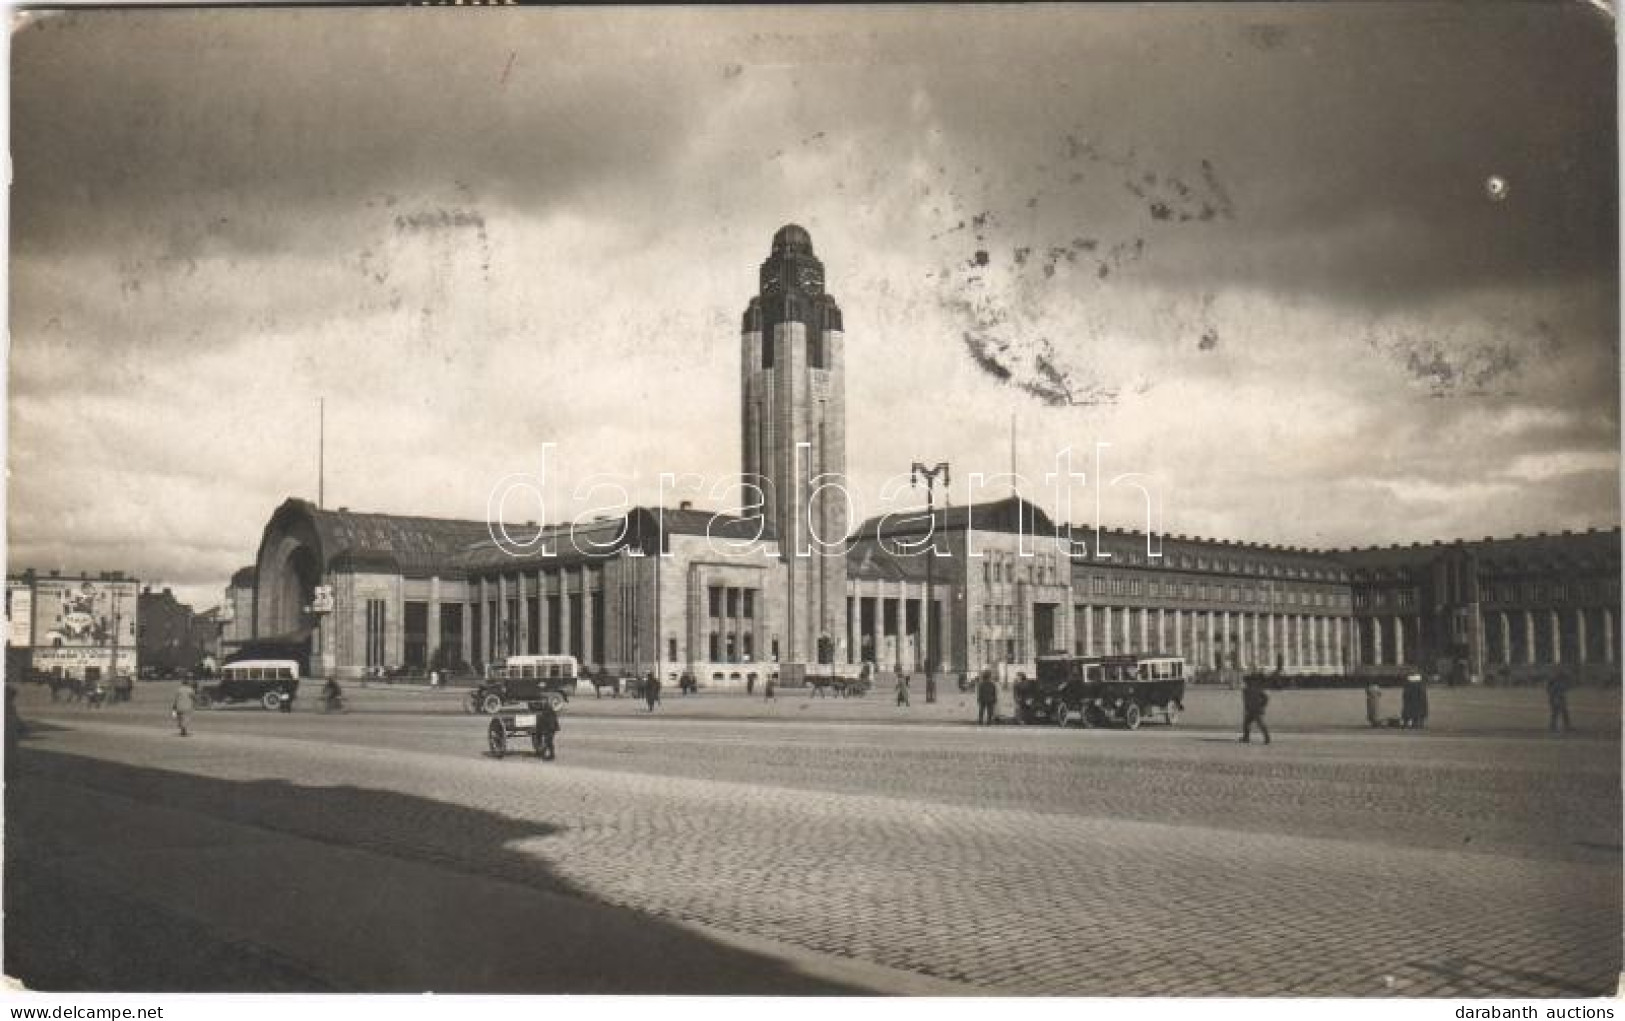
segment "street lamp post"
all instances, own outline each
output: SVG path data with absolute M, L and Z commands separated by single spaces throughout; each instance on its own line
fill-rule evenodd
M 922 617 L 922 628 L 927 636 L 925 652 L 926 664 L 926 703 L 936 702 L 936 673 L 937 663 L 931 646 L 940 644 L 932 618 L 934 606 L 934 567 L 936 543 L 934 513 L 934 489 L 937 479 L 941 478 L 945 491 L 950 484 L 949 466 L 948 462 L 940 462 L 930 468 L 920 462 L 913 462 L 911 469 L 911 486 L 918 486 L 923 478 L 927 490 L 930 545 L 927 551 L 927 572 L 925 608 Z

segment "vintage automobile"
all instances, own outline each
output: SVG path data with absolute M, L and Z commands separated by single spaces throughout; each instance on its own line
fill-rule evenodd
M 526 704 L 550 700 L 556 709 L 565 704 L 581 683 L 579 665 L 572 655 L 523 655 L 508 657 L 502 665 L 489 667 L 485 680 L 469 694 L 465 707 L 470 712 L 496 715 L 505 705 Z
M 246 702 L 258 702 L 268 709 L 290 711 L 299 687 L 299 664 L 292 660 L 244 660 L 226 664 L 222 669 L 219 681 L 212 685 L 200 686 L 197 701 L 200 708 Z
M 1076 721 L 1092 728 L 1114 722 L 1135 730 L 1147 716 L 1156 713 L 1172 726 L 1183 708 L 1185 681 L 1185 662 L 1181 657 L 1123 656 L 1092 657 L 1052 656 L 1039 659 L 1036 679 L 1025 683 L 1015 694 L 1018 718 L 1027 723 L 1045 720 L 1064 727 Z

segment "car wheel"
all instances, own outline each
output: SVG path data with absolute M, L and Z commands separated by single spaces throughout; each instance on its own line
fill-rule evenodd
M 499 712 L 502 706 L 502 699 L 495 693 L 488 693 L 481 698 L 480 703 L 480 710 L 487 715 L 494 715 Z
M 1122 714 L 1122 721 L 1126 729 L 1134 730 L 1139 727 L 1141 720 L 1141 709 L 1136 703 L 1130 702 L 1123 707 Z
M 491 754 L 498 759 L 504 758 L 507 748 L 505 727 L 500 719 L 491 719 L 488 729 L 488 743 Z
M 280 708 L 282 697 L 280 692 L 276 691 L 268 691 L 263 694 L 261 700 L 264 707 L 269 710 L 276 710 Z
M 1071 719 L 1071 713 L 1068 707 L 1063 703 L 1057 702 L 1053 707 L 1051 711 L 1051 716 L 1054 723 L 1058 726 L 1063 728 L 1067 726 Z
M 555 711 L 559 710 L 563 707 L 567 700 L 564 693 L 555 691 L 547 693 L 547 701 Z

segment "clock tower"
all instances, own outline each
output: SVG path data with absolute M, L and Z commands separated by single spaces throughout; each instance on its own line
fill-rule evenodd
M 824 288 L 824 270 L 806 230 L 792 223 L 774 234 L 771 253 L 760 269 L 758 296 L 750 299 L 742 325 L 742 447 L 743 483 L 760 488 L 759 509 L 775 533 L 786 570 L 787 593 L 784 634 L 778 652 L 783 663 L 845 662 L 847 501 L 845 494 L 844 337 L 840 307 Z

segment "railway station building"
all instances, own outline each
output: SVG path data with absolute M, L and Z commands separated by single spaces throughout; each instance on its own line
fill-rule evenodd
M 1423 670 L 1471 683 L 1534 681 L 1560 668 L 1597 682 L 1618 678 L 1620 529 L 1330 550 L 1057 524 L 1040 506 L 1020 497 L 856 522 L 846 521 L 846 504 L 817 483 L 845 475 L 845 375 L 848 364 L 843 318 L 806 231 L 792 224 L 778 231 L 741 320 L 741 481 L 762 499 L 737 514 L 678 507 L 637 507 L 578 527 L 509 525 L 510 535 L 536 537 L 523 551 L 496 542 L 488 523 L 323 508 L 291 497 L 270 515 L 254 564 L 236 573 L 227 592 L 226 654 L 292 654 L 311 670 L 343 676 L 466 665 L 476 670 L 513 653 L 566 653 L 593 670 L 693 675 L 711 687 L 729 687 L 806 670 L 856 672 L 865 661 L 885 670 L 1027 670 L 1044 653 L 1184 655 L 1196 672 L 1395 673 Z M 818 553 L 814 539 L 847 536 L 834 552 Z

